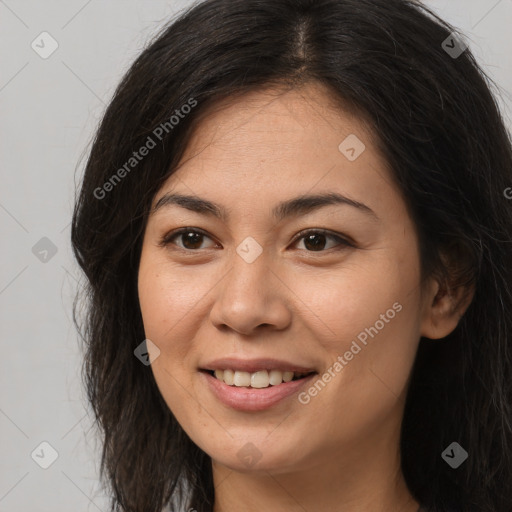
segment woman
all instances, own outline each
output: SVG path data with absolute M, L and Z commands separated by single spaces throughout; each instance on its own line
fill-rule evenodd
M 512 184 L 512 146 L 487 78 L 455 29 L 416 2 L 401 0 L 209 0 L 195 5 L 164 29 L 137 59 L 120 84 L 97 131 L 74 212 L 72 239 L 75 255 L 88 280 L 88 301 L 82 331 L 86 349 L 85 372 L 88 395 L 103 435 L 102 473 L 112 490 L 112 510 L 138 511 L 185 510 L 228 512 L 236 510 L 305 511 L 447 511 L 510 512 L 512 508 L 512 270 L 512 205 L 506 192 Z

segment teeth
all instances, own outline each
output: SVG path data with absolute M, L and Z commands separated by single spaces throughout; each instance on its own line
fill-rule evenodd
M 270 385 L 275 386 L 285 382 L 285 383 L 289 382 L 295 377 L 297 378 L 305 375 L 308 373 L 295 373 L 290 371 L 270 370 L 271 371 L 263 370 L 252 373 L 241 371 L 235 371 L 227 369 L 229 370 L 215 370 L 214 375 L 217 379 L 222 381 L 227 385 L 239 387 L 266 388 Z
M 269 381 L 271 385 L 276 385 L 280 384 L 283 380 L 283 374 L 281 371 L 277 370 L 271 370 L 269 376 Z
M 220 380 L 224 380 L 225 383 L 229 385 L 233 385 L 234 383 L 234 373 L 232 370 L 228 370 L 222 371 L 223 370 L 219 370 L 217 371 L 222 373 L 222 374 L 219 378 Z
M 251 374 L 250 377 L 250 386 L 254 388 L 264 388 L 269 386 L 270 381 L 268 372 L 265 370 L 263 371 L 259 371 Z
M 252 375 L 247 372 L 237 371 L 235 371 L 234 376 L 234 385 L 238 387 L 250 386 L 251 382 L 251 376 Z

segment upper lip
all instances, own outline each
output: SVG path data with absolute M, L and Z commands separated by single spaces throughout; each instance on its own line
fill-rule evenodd
M 216 359 L 205 363 L 199 368 L 205 370 L 225 370 L 227 369 L 245 371 L 251 373 L 263 370 L 271 370 L 292 371 L 298 373 L 315 372 L 316 370 L 312 368 L 277 359 L 269 358 L 243 359 L 229 357 L 227 358 Z

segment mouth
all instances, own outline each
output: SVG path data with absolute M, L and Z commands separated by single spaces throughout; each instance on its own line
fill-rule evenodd
M 290 399 L 296 395 L 314 379 L 318 372 L 312 371 L 299 373 L 299 372 L 272 370 L 260 370 L 253 372 L 238 371 L 229 369 L 223 370 L 217 370 L 201 369 L 198 373 L 202 376 L 205 387 L 218 401 L 233 410 L 249 413 L 262 412 L 282 403 L 284 407 L 293 407 L 295 401 Z
M 233 387 L 259 389 L 282 386 L 284 384 L 301 380 L 318 373 L 314 371 L 304 372 L 285 371 L 277 369 L 261 370 L 254 372 L 250 372 L 238 370 L 226 369 L 219 369 L 215 370 L 201 369 L 200 371 L 208 374 L 226 385 Z

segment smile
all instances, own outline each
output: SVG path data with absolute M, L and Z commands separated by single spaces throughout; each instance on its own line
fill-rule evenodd
M 279 403 L 297 404 L 296 400 L 286 402 L 286 398 L 294 396 L 307 386 L 318 372 L 311 372 L 301 376 L 292 372 L 281 372 L 277 370 L 262 370 L 252 373 L 242 371 L 224 370 L 211 371 L 203 370 L 198 372 L 205 386 L 216 400 L 228 407 L 237 411 L 250 412 L 264 411 Z M 262 387 L 252 387 L 251 380 L 256 384 Z M 226 377 L 229 383 L 232 379 L 232 385 L 225 382 Z M 270 382 L 271 377 L 276 384 Z
M 299 380 L 316 372 L 301 372 L 283 371 L 275 369 L 269 370 L 262 370 L 254 372 L 227 369 L 225 370 L 217 370 L 209 372 L 212 376 L 230 386 L 241 387 L 246 387 L 260 389 L 267 388 L 270 386 L 276 386 L 293 381 Z

